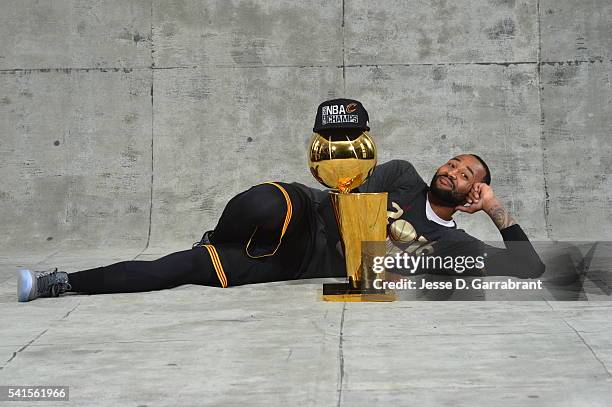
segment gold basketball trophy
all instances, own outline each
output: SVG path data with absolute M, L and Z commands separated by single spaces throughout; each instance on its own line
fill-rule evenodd
M 377 161 L 376 147 L 368 132 L 368 115 L 360 102 L 346 99 L 335 99 L 323 103 L 319 106 L 312 139 L 310 144 L 308 164 L 312 174 L 320 183 L 332 189 L 330 196 L 342 243 L 348 283 L 323 284 L 323 299 L 327 301 L 394 301 L 394 294 L 375 288 L 372 281 L 376 278 L 384 280 L 384 272 L 376 275 L 372 271 L 373 256 L 384 256 L 386 251 L 387 201 L 387 193 L 350 193 L 359 186 L 372 174 Z

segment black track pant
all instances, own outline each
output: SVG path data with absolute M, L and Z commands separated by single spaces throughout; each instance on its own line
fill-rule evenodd
M 305 258 L 310 236 L 310 227 L 306 211 L 310 208 L 310 201 L 298 188 L 290 184 L 277 183 L 257 185 L 237 195 L 228 202 L 214 231 L 212 244 L 170 254 L 153 261 L 125 261 L 102 267 L 69 273 L 69 280 L 73 291 L 93 294 L 149 291 L 171 288 L 186 284 L 192 284 L 223 287 L 255 283 L 296 279 L 303 265 L 309 260 Z

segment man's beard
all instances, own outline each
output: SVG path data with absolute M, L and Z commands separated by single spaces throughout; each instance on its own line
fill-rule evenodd
M 437 179 L 443 175 L 434 174 L 434 175 L 430 183 L 430 191 L 435 198 L 443 205 L 453 207 L 466 203 L 467 193 L 462 193 L 457 191 L 455 186 L 449 178 L 445 176 L 452 185 L 452 189 L 448 190 L 439 188 L 437 184 Z

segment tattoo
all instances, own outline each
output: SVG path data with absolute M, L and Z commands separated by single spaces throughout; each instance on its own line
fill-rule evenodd
M 516 224 L 516 222 L 501 205 L 497 205 L 490 209 L 488 214 L 491 218 L 499 230 L 501 230 L 512 225 Z

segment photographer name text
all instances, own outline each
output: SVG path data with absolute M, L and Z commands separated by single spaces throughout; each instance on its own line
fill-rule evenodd
M 373 287 L 378 290 L 448 290 L 452 289 L 457 290 L 468 290 L 472 289 L 479 290 L 542 290 L 542 281 L 538 279 L 530 281 L 517 281 L 510 279 L 499 281 L 489 281 L 479 278 L 468 279 L 460 278 L 455 278 L 451 281 L 430 281 L 423 279 L 419 281 L 410 280 L 406 278 L 403 278 L 398 281 L 386 281 L 382 279 L 375 279 L 373 282 Z

